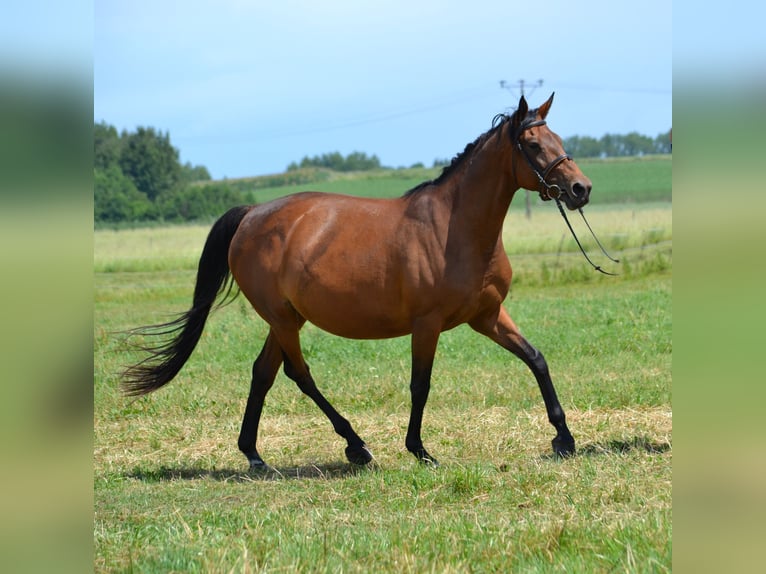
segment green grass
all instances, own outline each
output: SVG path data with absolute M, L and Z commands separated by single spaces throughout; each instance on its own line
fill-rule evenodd
M 521 362 L 464 326 L 441 335 L 424 422 L 424 442 L 444 466 L 436 471 L 420 467 L 403 446 L 409 409 L 409 342 L 407 338 L 382 341 L 351 341 L 328 335 L 309 325 L 303 331 L 303 348 L 320 388 L 369 444 L 377 459 L 371 468 L 359 470 L 344 463 L 343 442 L 317 408 L 281 373 L 267 400 L 258 444 L 263 457 L 279 472 L 265 480 L 248 476 L 236 442 L 247 393 L 250 366 L 268 330 L 241 298 L 212 315 L 197 350 L 176 380 L 159 392 L 135 402 L 122 397 L 117 389 L 119 369 L 140 357 L 115 332 L 164 319 L 189 307 L 197 258 L 208 227 L 102 232 L 95 234 L 94 542 L 96 571 L 184 572 L 552 572 L 670 571 L 672 547 L 671 273 L 673 252 L 658 248 L 673 239 L 668 206 L 595 210 L 590 222 L 611 241 L 615 228 L 628 234 L 623 255 L 631 271 L 613 279 L 580 270 L 580 255 L 553 255 L 546 275 L 539 260 L 549 248 L 548 239 L 526 237 L 535 224 L 549 225 L 535 214 L 528 228 L 511 217 L 505 232 L 528 253 L 512 253 L 517 282 L 505 304 L 527 337 L 545 353 L 580 454 L 564 461 L 549 456 L 553 435 L 534 379 Z M 550 231 L 558 235 L 564 223 L 552 219 Z M 641 251 L 653 252 L 646 263 L 636 260 Z M 648 234 L 646 221 L 662 230 Z
M 641 202 L 670 201 L 672 194 L 672 156 L 647 156 L 645 157 L 611 158 L 602 160 L 590 159 L 577 160 L 577 162 L 582 171 L 590 178 L 593 184 L 592 201 L 599 204 Z
M 260 188 L 254 188 L 253 193 L 257 203 L 262 203 L 292 193 L 309 190 L 331 192 L 365 197 L 384 198 L 391 198 L 401 196 L 408 190 L 422 182 L 436 178 L 442 169 L 412 168 L 392 170 L 376 170 L 365 172 L 337 173 L 323 174 L 320 180 L 315 182 L 292 185 Z

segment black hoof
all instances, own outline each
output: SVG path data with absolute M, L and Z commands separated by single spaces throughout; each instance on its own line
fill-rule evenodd
M 260 463 L 250 464 L 249 471 L 250 474 L 267 474 L 273 472 L 273 469 L 268 465 L 262 462 Z
M 260 475 L 269 474 L 275 471 L 261 459 L 259 458 L 257 459 L 249 459 L 250 464 L 249 469 L 249 473 L 255 475 Z
M 575 441 L 571 436 L 564 438 L 557 436 L 552 440 L 553 451 L 556 455 L 562 458 L 574 456 L 576 451 L 575 446 Z
M 427 467 L 432 468 L 439 468 L 440 464 L 437 459 L 429 455 L 427 455 L 422 458 L 418 459 L 421 464 Z
M 413 453 L 421 464 L 428 467 L 432 468 L 436 468 L 440 467 L 440 463 L 424 449 L 419 449 Z
M 360 445 L 362 446 L 348 446 L 345 450 L 346 457 L 350 463 L 361 466 L 366 465 L 373 460 L 372 454 L 365 444 Z

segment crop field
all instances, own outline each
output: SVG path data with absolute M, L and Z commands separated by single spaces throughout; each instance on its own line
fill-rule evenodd
M 369 445 L 376 459 L 367 469 L 346 464 L 342 441 L 319 410 L 281 373 L 267 398 L 259 438 L 259 451 L 276 472 L 265 477 L 251 476 L 236 443 L 247 394 L 251 366 L 268 329 L 241 297 L 211 315 L 199 345 L 178 378 L 154 395 L 132 401 L 119 394 L 120 369 L 141 358 L 120 331 L 165 320 L 189 307 L 199 254 L 209 225 L 95 232 L 94 544 L 96 572 L 662 572 L 671 570 L 672 540 L 671 464 L 672 454 L 671 362 L 672 358 L 672 218 L 667 185 L 651 202 L 603 205 L 586 208 L 593 229 L 622 262 L 613 265 L 602 257 L 578 217 L 572 222 L 593 260 L 621 275 L 605 277 L 587 267 L 553 204 L 536 205 L 531 221 L 516 206 L 505 221 L 504 238 L 516 275 L 506 306 L 527 337 L 544 352 L 579 451 L 575 458 L 554 459 L 549 443 L 554 435 L 534 379 L 522 362 L 464 326 L 441 335 L 423 429 L 424 444 L 443 463 L 440 469 L 422 468 L 403 446 L 409 412 L 409 339 L 355 341 L 336 338 L 308 325 L 303 330 L 303 349 L 320 388 Z

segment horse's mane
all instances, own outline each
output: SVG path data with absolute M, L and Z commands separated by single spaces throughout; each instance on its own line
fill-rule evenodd
M 444 167 L 442 171 L 436 179 L 426 181 L 419 184 L 406 192 L 403 196 L 409 196 L 415 194 L 432 185 L 439 185 L 449 178 L 464 163 L 467 158 L 471 156 L 473 151 L 480 147 L 498 131 L 502 128 L 505 123 L 514 118 L 515 112 L 511 115 L 505 113 L 497 114 L 493 119 L 491 128 L 486 132 L 482 134 L 473 142 L 467 144 L 463 152 L 456 155 L 451 161 L 449 165 Z

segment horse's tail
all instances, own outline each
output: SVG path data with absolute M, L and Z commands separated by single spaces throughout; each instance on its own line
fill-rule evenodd
M 155 345 L 140 345 L 141 349 L 149 353 L 148 357 L 138 363 L 127 368 L 123 374 L 122 387 L 126 395 L 137 396 L 147 394 L 160 388 L 172 380 L 178 373 L 189 358 L 200 338 L 207 318 L 217 297 L 225 292 L 222 303 L 228 300 L 234 285 L 228 263 L 228 251 L 232 238 L 250 207 L 240 206 L 231 209 L 215 222 L 207 238 L 199 263 L 192 307 L 176 319 L 166 323 L 135 329 L 131 334 L 166 337 L 170 339 Z

